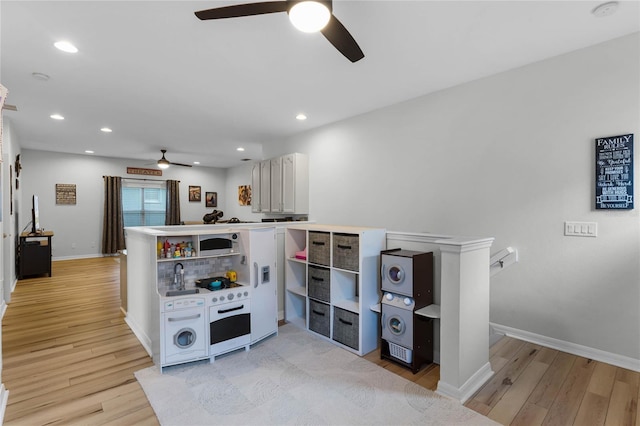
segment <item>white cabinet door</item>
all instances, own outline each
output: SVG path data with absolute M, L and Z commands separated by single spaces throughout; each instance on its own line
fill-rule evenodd
M 271 212 L 282 212 L 282 157 L 278 157 L 270 160 L 271 174 L 270 173 L 271 181 Z
M 282 157 L 282 181 L 281 204 L 283 213 L 295 213 L 295 200 L 296 178 L 296 172 L 295 155 L 292 154 Z
M 260 174 L 260 178 L 261 182 L 260 187 L 260 212 L 271 212 L 271 169 L 270 160 L 260 162 L 260 167 L 261 169 Z
M 252 185 L 252 206 L 251 208 L 253 213 L 257 213 L 261 212 L 261 163 L 254 163 L 252 167 L 251 177 Z

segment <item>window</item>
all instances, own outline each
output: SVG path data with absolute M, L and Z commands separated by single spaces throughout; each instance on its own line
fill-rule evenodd
M 160 226 L 165 225 L 166 203 L 166 191 L 165 182 L 161 181 L 139 181 L 123 179 L 122 188 L 123 218 L 125 227 L 134 226 Z

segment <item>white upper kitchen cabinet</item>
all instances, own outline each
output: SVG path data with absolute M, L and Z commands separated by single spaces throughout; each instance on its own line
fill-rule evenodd
M 267 213 L 271 212 L 271 160 L 265 160 L 254 164 L 252 168 L 252 174 L 251 178 L 252 184 L 252 213 Z
M 283 213 L 304 214 L 308 214 L 309 210 L 309 186 L 308 157 L 305 155 L 297 153 L 282 156 L 282 193 L 281 204 Z
M 278 157 L 270 160 L 270 202 L 271 200 L 270 208 L 270 212 L 275 213 L 282 212 L 282 167 L 283 157 Z
M 309 214 L 309 191 L 308 156 L 298 153 L 293 153 L 254 164 L 252 171 L 252 191 L 254 195 L 252 205 L 252 212 L 261 213 Z
M 253 164 L 251 173 L 252 191 L 252 198 L 251 209 L 253 213 L 261 213 L 261 161 Z

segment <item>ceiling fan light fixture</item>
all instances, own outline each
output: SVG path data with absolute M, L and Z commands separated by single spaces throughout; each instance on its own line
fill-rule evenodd
M 166 169 L 169 168 L 170 164 L 169 163 L 166 159 L 160 159 L 162 160 L 158 160 L 158 167 L 162 169 Z
M 315 1 L 302 1 L 295 4 L 288 12 L 291 23 L 300 31 L 310 33 L 317 32 L 323 29 L 329 21 L 331 16 L 331 12 L 325 4 Z

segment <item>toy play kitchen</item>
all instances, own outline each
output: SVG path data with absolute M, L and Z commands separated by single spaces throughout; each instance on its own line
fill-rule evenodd
M 223 228 L 175 226 L 171 227 L 145 227 L 127 228 L 128 258 L 147 259 L 150 268 L 140 267 L 129 273 L 128 286 L 128 308 L 126 321 L 161 369 L 173 365 L 206 359 L 214 363 L 215 357 L 239 349 L 249 350 L 252 344 L 270 335 L 277 333 L 276 264 L 275 228 L 267 226 L 254 228 Z

